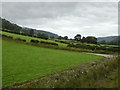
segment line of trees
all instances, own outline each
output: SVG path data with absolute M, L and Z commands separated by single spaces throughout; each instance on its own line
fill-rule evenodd
M 104 40 L 103 40 L 100 42 L 98 43 L 102 44 L 113 45 L 120 45 L 120 39 L 117 40 L 108 42 L 107 42 Z
M 73 40 L 78 41 L 84 43 L 90 43 L 97 44 L 97 38 L 93 36 L 89 36 L 85 37 L 83 35 L 83 37 L 79 34 L 78 34 L 73 38 L 75 39 L 68 39 L 68 36 L 63 36 L 65 37 L 60 36 L 56 39 L 60 39 L 61 41 L 61 39 L 66 40 Z
M 68 36 L 63 36 L 65 37 L 60 36 L 56 39 L 60 39 L 61 41 L 61 39 L 68 40 Z
M 74 40 L 84 43 L 90 43 L 97 44 L 97 38 L 93 36 L 90 36 L 84 37 L 84 35 L 82 39 L 80 34 L 77 34 L 74 38 Z

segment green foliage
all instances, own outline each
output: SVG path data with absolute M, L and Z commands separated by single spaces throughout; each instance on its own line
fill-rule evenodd
M 58 36 L 57 40 L 58 39 L 61 39 L 59 40 L 64 39 L 62 36 Z
M 97 38 L 93 36 L 87 36 L 86 38 L 86 42 L 89 43 L 97 44 Z
M 106 42 L 107 41 L 103 40 L 99 43 L 102 44 L 106 44 Z
M 13 40 L 14 39 L 18 38 L 26 40 L 26 43 L 31 42 L 31 39 L 36 40 L 38 40 L 40 43 L 40 41 L 44 41 L 50 43 L 56 43 L 56 46 L 58 43 L 59 47 L 57 47 L 49 46 L 52 44 L 48 44 L 48 46 L 46 42 L 46 45 L 42 45 L 38 44 L 39 45 L 34 44 L 35 46 L 39 46 L 51 48 L 59 49 L 72 51 L 83 52 L 93 52 L 98 53 L 102 53 L 106 54 L 104 53 L 110 54 L 114 52 L 115 52 L 119 51 L 119 47 L 115 45 L 99 45 L 93 44 L 81 43 L 76 41 L 70 40 L 60 40 L 56 39 L 55 41 L 53 40 L 48 40 L 37 38 L 25 36 L 20 35 L 16 34 L 14 34 L 6 32 L 2 32 L 0 31 L 1 34 L 4 35 L 8 36 L 12 36 Z M 68 46 L 67 48 L 67 44 L 69 44 Z
M 104 50 L 105 53 L 105 51 L 118 52 L 119 51 L 119 47 L 115 47 L 107 46 L 96 45 L 92 45 L 84 44 L 85 43 L 81 44 L 82 43 L 78 44 L 68 44 L 68 47 L 83 48 L 85 49 L 96 50 Z
M 81 36 L 82 35 L 78 34 L 73 38 L 77 41 L 80 41 L 81 40 Z
M 14 31 L 12 32 L 16 32 L 19 33 L 22 28 L 20 27 L 16 24 L 11 23 L 8 21 L 4 19 L 1 19 L 0 17 L 0 21 L 2 21 L 2 28 L 4 29 L 8 29 Z
M 30 35 L 32 35 L 33 37 L 34 33 L 34 29 L 30 29 Z
M 48 38 L 49 37 L 45 34 L 38 33 L 37 36 L 38 38 L 45 39 L 47 40 Z
M 59 46 L 58 45 L 57 43 L 49 42 L 42 41 L 40 43 L 53 45 Z
M 62 43 L 56 42 L 53 40 L 47 40 L 39 38 L 31 37 L 29 37 L 25 35 L 23 36 L 24 35 L 13 34 L 15 33 L 10 33 L 2 31 L 2 33 L 0 30 L 0 34 L 8 36 L 12 36 L 14 38 L 12 39 L 18 38 L 25 39 L 27 43 L 32 41 L 30 40 L 32 39 L 42 41 L 51 42 L 59 44 L 61 46 L 65 46 L 67 45 Z
M 68 40 L 68 36 L 64 36 L 64 39 L 67 40 Z

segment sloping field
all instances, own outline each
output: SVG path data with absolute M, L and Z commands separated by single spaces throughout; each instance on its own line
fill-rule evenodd
M 0 30 L 0 34 L 7 35 L 8 36 L 12 36 L 14 39 L 17 38 L 25 39 L 27 41 L 25 42 L 30 42 L 31 39 L 39 40 L 40 41 L 44 41 L 56 43 L 59 45 L 63 46 L 67 46 L 67 44 L 63 44 L 63 43 L 56 42 L 53 40 L 47 40 L 33 37 L 25 36 L 17 34 L 7 32 L 1 31 Z
M 81 64 L 86 64 L 93 61 L 98 60 L 104 57 L 100 56 L 99 56 L 88 54 L 77 52 L 68 51 L 60 50 L 51 49 L 38 47 L 26 45 L 18 43 L 11 41 L 2 40 L 2 65 L 3 77 L 2 81 L 3 87 L 11 86 L 11 85 L 25 82 L 26 81 L 36 78 L 37 78 L 50 74 L 67 69 L 72 67 L 77 66 Z

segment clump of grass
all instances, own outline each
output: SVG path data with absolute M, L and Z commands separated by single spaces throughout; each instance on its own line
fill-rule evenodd
M 32 88 L 94 88 L 107 87 L 105 88 L 109 87 L 107 85 L 108 82 L 106 82 L 106 85 L 101 86 L 101 84 L 97 83 L 101 80 L 103 80 L 107 78 L 107 77 L 110 73 L 111 72 L 118 68 L 118 58 L 117 57 L 111 58 L 103 59 L 99 61 L 94 62 L 94 65 L 91 63 L 74 68 L 69 69 L 62 72 L 57 73 L 50 75 L 34 80 L 28 82 L 21 85 L 16 85 L 12 87 L 16 88 L 20 87 L 21 88 L 29 88 L 27 87 Z M 116 84 L 112 84 L 114 88 L 116 88 L 118 87 L 114 85 Z M 110 83 L 109 84 L 110 86 Z

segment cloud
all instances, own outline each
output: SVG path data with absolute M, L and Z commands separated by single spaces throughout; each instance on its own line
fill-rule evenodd
M 4 4 L 3 2 L 2 8 L 3 12 L 2 13 L 3 17 L 19 25 L 25 26 L 38 29 L 41 29 L 55 33 L 56 33 L 59 35 L 65 36 L 66 35 L 72 38 L 78 33 L 82 35 L 82 36 L 86 36 L 90 35 L 98 37 L 99 36 L 104 36 L 117 35 L 118 33 L 117 27 L 118 17 L 118 9 L 117 11 L 118 6 L 117 3 L 113 2 L 78 2 L 80 3 L 76 2 L 41 2 L 19 2 L 5 2 Z

